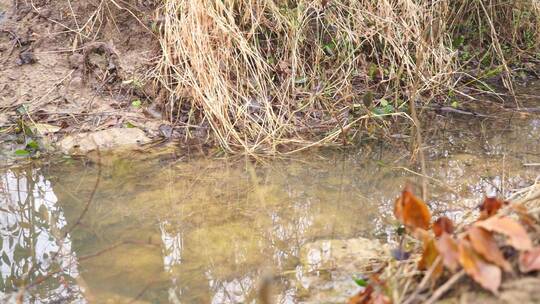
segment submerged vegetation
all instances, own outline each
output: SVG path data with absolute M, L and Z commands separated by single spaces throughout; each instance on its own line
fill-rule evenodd
M 384 128 L 390 122 L 380 118 L 385 116 L 414 118 L 415 107 L 435 101 L 456 106 L 459 99 L 475 99 L 474 94 L 494 90 L 486 81 L 499 78 L 508 92 L 513 93 L 513 78 L 526 72 L 528 62 L 536 63 L 539 38 L 539 4 L 535 1 L 415 1 L 411 0 L 353 1 L 344 0 L 250 1 L 206 1 L 165 1 L 157 10 L 159 21 L 154 28 L 159 34 L 162 55 L 153 75 L 160 87 L 166 89 L 166 109 L 169 119 L 187 126 L 187 130 L 207 127 L 226 151 L 274 152 L 284 145 L 302 147 L 320 143 L 349 142 L 357 139 L 362 130 L 374 131 L 373 125 Z

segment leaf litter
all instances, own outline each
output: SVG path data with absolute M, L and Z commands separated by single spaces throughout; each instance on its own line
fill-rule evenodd
M 440 217 L 432 223 L 431 213 L 427 204 L 413 194 L 411 188 L 407 186 L 396 200 L 394 207 L 394 216 L 405 227 L 406 232 L 416 244 L 416 248 L 411 254 L 409 260 L 397 259 L 393 262 L 387 263 L 386 268 L 394 268 L 386 273 L 387 282 L 378 275 L 375 281 L 370 280 L 365 288 L 349 300 L 349 304 L 400 303 L 422 303 L 433 292 L 427 302 L 432 303 L 449 291 L 463 276 L 463 272 L 479 286 L 497 296 L 499 294 L 504 272 L 515 274 L 515 264 L 522 275 L 540 270 L 540 245 L 535 247 L 527 228 L 532 232 L 539 222 L 532 216 L 522 204 L 512 204 L 497 198 L 486 197 L 480 207 L 480 212 L 477 220 L 458 229 L 448 217 Z M 407 261 L 416 263 L 416 279 L 421 278 L 416 291 L 412 292 L 408 288 L 411 282 L 407 282 L 402 296 L 396 298 L 396 291 L 389 288 L 389 282 L 395 274 L 387 274 L 398 269 L 395 263 L 406 263 Z M 401 239 L 398 251 L 403 251 L 404 235 Z M 426 289 L 427 281 L 431 281 L 431 289 Z M 418 295 L 424 293 L 423 298 Z

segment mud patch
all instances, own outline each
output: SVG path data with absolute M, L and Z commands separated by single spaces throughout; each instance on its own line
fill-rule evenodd
M 22 120 L 27 124 L 44 123 L 60 127 L 57 140 L 69 134 L 137 126 L 151 136 L 159 133 L 159 126 L 165 123 L 159 115 L 150 115 L 143 109 L 152 101 L 151 91 L 146 87 L 146 75 L 151 59 L 156 53 L 156 41 L 152 33 L 145 25 L 145 20 L 136 17 L 138 13 L 150 16 L 151 6 L 140 1 L 129 6 L 120 8 L 112 6 L 108 7 L 95 6 L 85 1 L 72 3 L 61 1 L 36 1 L 32 4 L 15 4 L 8 0 L 0 0 L 0 93 L 0 129 L 14 131 Z M 133 106 L 135 100 L 143 106 Z

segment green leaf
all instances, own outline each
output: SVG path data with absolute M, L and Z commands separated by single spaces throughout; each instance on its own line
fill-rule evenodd
M 384 111 L 384 109 L 380 107 L 375 107 L 372 111 L 374 114 L 379 115 L 385 114 Z
M 382 100 L 381 98 L 380 102 L 379 100 L 380 106 L 385 107 L 389 105 L 387 104 L 389 104 L 387 100 L 383 98 Z
M 13 258 L 15 261 L 19 261 L 23 259 L 24 257 L 28 256 L 28 249 L 27 249 L 23 247 L 19 244 L 17 244 L 13 252 Z
M 455 38 L 454 39 L 452 44 L 454 48 L 458 48 L 463 45 L 464 41 L 465 41 L 465 37 L 462 35 L 459 36 Z
M 132 106 L 135 108 L 139 108 L 143 105 L 142 104 L 141 100 L 137 99 L 137 100 L 132 101 Z
M 134 125 L 130 122 L 126 122 L 125 127 L 128 128 L 133 128 L 136 126 Z
M 389 104 L 385 106 L 384 106 L 383 110 L 385 114 L 390 114 L 395 112 L 395 109 L 393 105 Z
M 332 41 L 331 43 L 325 44 L 323 48 L 325 53 L 329 56 L 333 56 L 334 54 L 334 50 L 336 46 L 335 45 Z
M 366 287 L 368 284 L 368 283 L 365 279 L 359 278 L 353 278 L 353 279 L 358 286 L 362 287 Z
M 378 66 L 372 63 L 371 63 L 368 70 L 368 74 L 371 80 L 374 80 L 377 76 L 378 70 L 379 72 Z
M 30 141 L 26 144 L 26 150 L 29 151 L 33 151 L 31 150 L 35 151 L 39 150 L 39 144 L 35 141 L 32 140 Z
M 482 78 L 488 78 L 493 77 L 498 75 L 503 71 L 503 67 L 501 66 L 499 66 L 495 68 L 487 71 L 483 74 Z
M 399 225 L 401 226 L 397 227 L 396 231 L 397 235 L 401 236 L 405 234 L 406 231 L 404 226 L 403 225 Z
M 7 257 L 7 253 L 5 251 L 3 252 L 1 257 L 3 262 L 7 265 L 11 265 L 11 263 L 8 256 Z
M 27 152 L 29 151 L 22 149 L 18 149 L 20 150 L 16 150 L 15 153 L 16 156 L 29 156 L 30 152 Z
M 455 100 L 451 103 L 451 107 L 456 108 L 460 107 L 459 106 L 459 102 Z
M 367 91 L 364 95 L 362 99 L 364 104 L 368 109 L 372 104 L 374 99 L 374 95 L 372 91 Z

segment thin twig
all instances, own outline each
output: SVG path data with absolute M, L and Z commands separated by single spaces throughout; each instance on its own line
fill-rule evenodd
M 436 290 L 432 295 L 425 303 L 426 304 L 432 304 L 434 303 L 442 296 L 456 283 L 465 275 L 465 271 L 461 269 L 461 271 L 455 274 L 447 281 Z
M 413 302 L 420 293 L 425 287 L 431 278 L 435 270 L 439 267 L 442 260 L 440 256 L 438 256 L 434 262 L 425 274 L 422 280 L 418 286 L 417 287 L 413 294 L 412 294 L 402 303 L 405 304 L 409 304 Z

